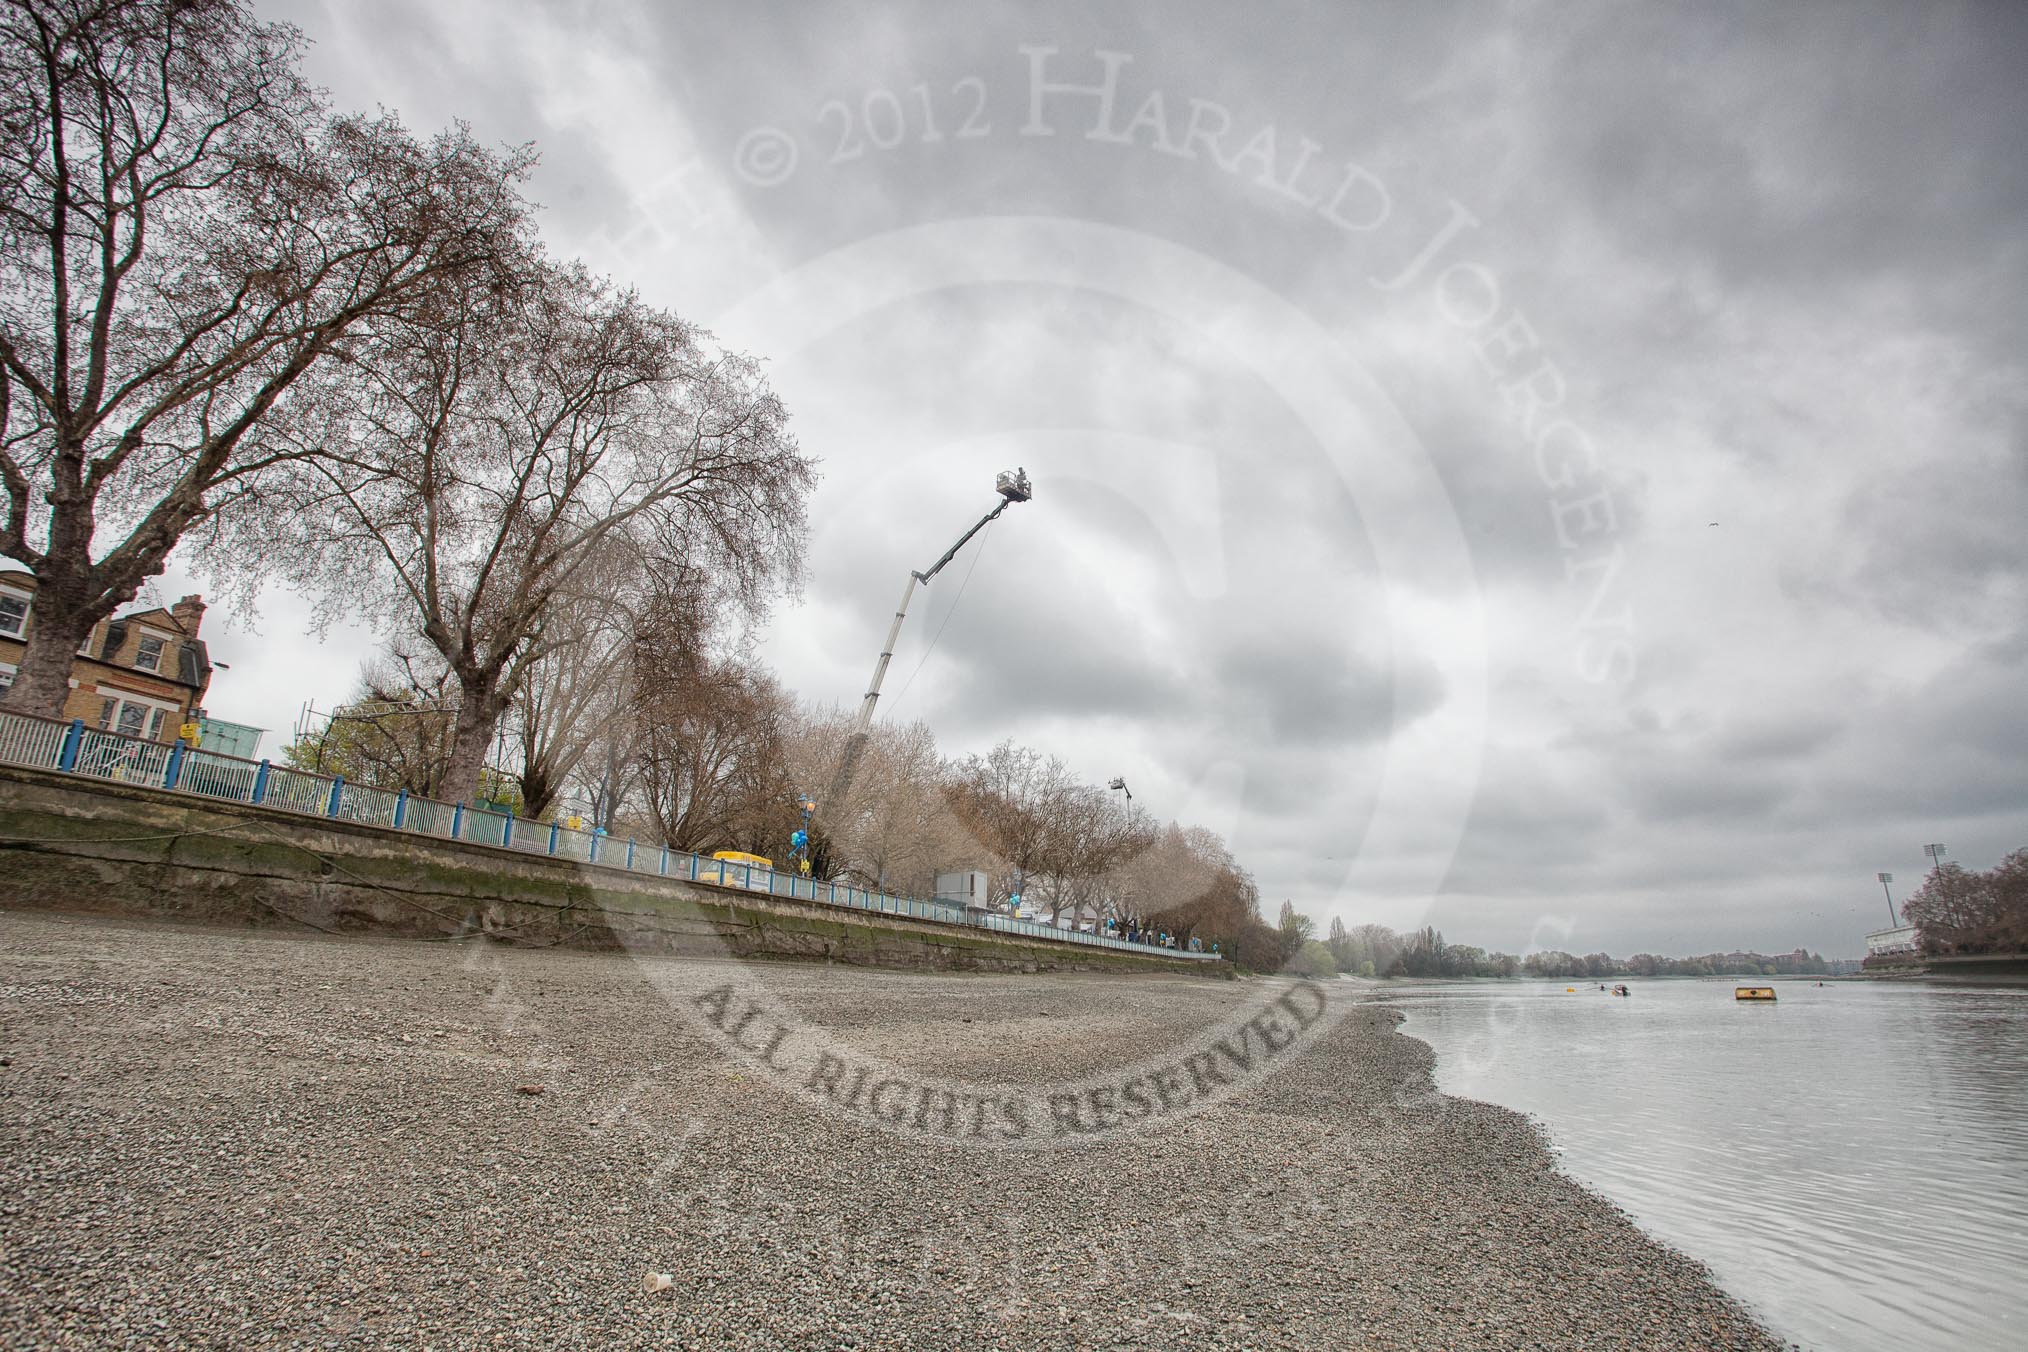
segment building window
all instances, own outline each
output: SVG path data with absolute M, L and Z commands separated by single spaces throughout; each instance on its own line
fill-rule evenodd
M 27 594 L 9 590 L 0 590 L 0 636 L 20 638 L 24 632 L 31 598 Z
M 0 692 L 6 691 L 14 682 L 18 668 L 9 664 L 0 664 Z
M 174 708 L 149 701 L 104 694 L 101 687 L 102 695 L 97 725 L 100 729 L 139 739 L 161 740 L 161 735 Z
M 164 639 L 155 636 L 144 634 L 140 640 L 135 660 L 135 666 L 140 669 L 153 672 L 159 671 L 164 648 Z

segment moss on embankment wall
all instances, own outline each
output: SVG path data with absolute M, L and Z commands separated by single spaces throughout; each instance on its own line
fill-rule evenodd
M 943 922 L 863 912 L 264 808 L 11 766 L 0 766 L 0 905 L 161 917 L 182 920 L 422 937 L 484 932 L 506 941 L 687 955 L 823 960 L 899 968 L 995 971 L 1081 970 L 1231 974 L 1227 964 L 1164 958 L 1008 936 Z

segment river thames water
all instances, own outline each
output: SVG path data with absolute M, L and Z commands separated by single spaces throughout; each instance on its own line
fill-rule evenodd
M 1616 1202 L 1651 1234 L 1703 1262 L 1775 1332 L 1812 1350 L 2028 1348 L 2028 990 L 1913 983 L 1778 981 L 1776 1005 L 1736 1003 L 1728 980 L 1632 981 L 1630 999 L 1600 993 L 1597 982 L 1462 982 L 1388 986 L 1375 995 L 1408 1015 L 1404 1030 L 1435 1048 L 1440 1089 L 1524 1111 L 1542 1122 L 1567 1171 Z

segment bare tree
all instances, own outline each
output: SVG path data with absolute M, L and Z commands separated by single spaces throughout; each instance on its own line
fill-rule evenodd
M 1223 862 L 1207 849 L 1209 832 L 1194 840 L 1192 834 L 1173 824 L 1158 833 L 1148 847 L 1125 861 L 1112 875 L 1110 899 L 1114 915 L 1137 916 L 1173 913 L 1198 901 L 1213 890 Z
M 599 828 L 611 831 L 616 829 L 620 812 L 629 800 L 636 785 L 638 773 L 635 763 L 630 757 L 630 748 L 617 740 L 604 739 L 575 768 L 574 777 L 591 809 L 593 822 Z
M 860 877 L 883 889 L 915 895 L 932 895 L 938 870 L 974 862 L 978 848 L 951 809 L 944 769 L 934 738 L 926 724 L 918 721 L 874 729 L 861 768 L 861 805 L 846 841 Z
M 284 750 L 285 761 L 296 768 L 344 776 L 348 781 L 430 797 L 437 794 L 449 762 L 456 701 L 448 672 L 431 652 L 426 658 L 391 650 L 369 661 L 363 668 L 359 692 L 331 715 L 324 727 L 305 736 Z
M 456 744 L 444 792 L 459 797 L 472 792 L 495 727 L 531 668 L 570 641 L 572 628 L 560 610 L 616 551 L 637 560 L 641 583 L 686 567 L 708 574 L 719 596 L 756 615 L 773 588 L 797 578 L 806 530 L 804 501 L 815 475 L 786 429 L 786 414 L 751 359 L 713 351 L 701 330 L 590 277 L 582 268 L 531 261 L 518 286 L 477 283 L 443 291 L 441 308 L 357 354 L 368 383 L 356 403 L 337 390 L 324 454 L 306 463 L 316 482 L 304 522 L 334 522 L 307 534 L 298 560 L 320 576 L 347 559 L 365 565 L 353 591 L 336 602 L 416 629 L 443 657 L 460 686 Z
M 821 876 L 842 878 L 910 895 L 930 895 L 939 869 L 999 864 L 959 821 L 950 804 L 947 775 L 929 727 L 920 722 L 878 726 L 868 734 L 842 798 L 818 800 L 812 831 Z M 855 717 L 835 710 L 802 712 L 790 738 L 789 761 L 798 792 L 829 783 L 849 741 L 858 735 Z
M 1967 870 L 1955 862 L 1939 865 L 1902 907 L 1905 918 L 1919 928 L 1924 953 L 2028 953 L 2028 850 L 2017 850 L 1990 871 Z
M 716 615 L 707 580 L 690 569 L 649 581 L 644 596 L 640 562 L 623 548 L 608 548 L 569 595 L 559 595 L 545 624 L 544 652 L 526 663 L 508 721 L 519 764 L 518 777 L 526 815 L 540 817 L 574 777 L 601 806 L 599 822 L 607 826 L 630 777 L 636 667 L 643 660 L 666 681 L 697 670 L 713 633 Z
M 524 667 L 519 692 L 510 716 L 510 739 L 518 751 L 518 777 L 526 816 L 541 818 L 595 748 L 605 748 L 627 712 L 628 692 L 625 678 L 631 640 L 621 616 L 601 608 L 573 609 L 573 614 L 550 628 L 554 643 Z M 611 756 L 593 758 L 617 762 L 622 755 L 616 747 Z
M 984 757 L 973 756 L 955 769 L 950 798 L 957 816 L 975 838 L 1023 879 L 1054 873 L 1063 843 L 1062 832 L 1065 800 L 1078 786 L 1063 761 L 1010 742 L 1005 740 Z M 1011 889 L 1013 878 L 996 880 L 995 894 L 1003 899 Z
M 1112 902 L 1125 866 L 1152 848 L 1159 835 L 1155 821 L 1141 809 L 1095 786 L 1079 785 L 1059 795 L 1052 804 L 1051 844 L 1043 853 L 1042 874 L 1054 924 L 1068 909 L 1076 921 L 1095 920 L 1114 909 Z
M 90 626 L 133 598 L 189 532 L 258 497 L 277 466 L 320 447 L 263 433 L 292 417 L 291 390 L 356 332 L 404 311 L 441 279 L 488 266 L 525 230 L 525 207 L 517 192 L 529 157 L 483 151 L 462 128 L 420 144 L 390 115 L 332 119 L 298 70 L 302 39 L 292 27 L 257 22 L 241 0 L 12 0 L 0 10 L 0 550 L 31 570 L 39 584 L 20 674 L 0 703 L 47 716 L 61 711 L 71 662 Z M 235 560 L 256 568 L 271 549 Z
M 1153 846 L 1129 865 L 1132 911 L 1144 924 L 1187 939 L 1194 936 L 1209 942 L 1222 942 L 1224 955 L 1257 970 L 1276 970 L 1285 959 L 1280 931 L 1262 920 L 1257 886 L 1218 834 L 1201 827 L 1169 825 Z
M 644 812 L 663 841 L 672 848 L 696 852 L 762 846 L 776 833 L 792 794 L 783 747 L 788 702 L 771 677 L 743 663 L 727 662 L 691 670 L 670 681 L 651 669 L 639 679 L 636 709 L 637 725 L 634 760 Z

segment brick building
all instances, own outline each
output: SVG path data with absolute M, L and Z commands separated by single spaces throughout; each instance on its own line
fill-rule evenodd
M 174 742 L 180 725 L 202 706 L 213 670 L 199 632 L 206 605 L 193 594 L 168 607 L 138 610 L 116 615 L 95 626 L 73 663 L 63 717 L 81 719 L 89 726 L 162 742 Z M 0 572 L 0 689 L 12 682 L 34 620 L 35 578 L 23 571 Z

